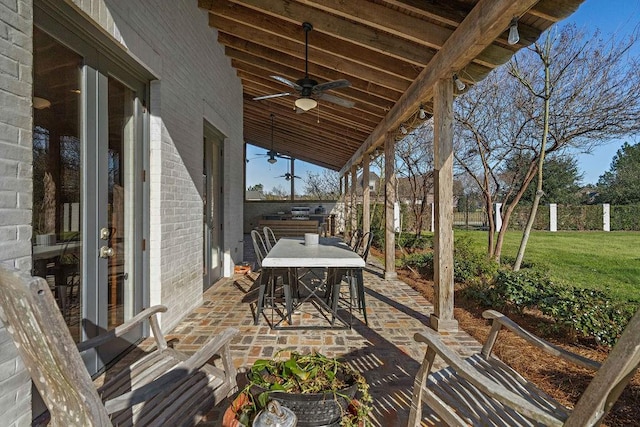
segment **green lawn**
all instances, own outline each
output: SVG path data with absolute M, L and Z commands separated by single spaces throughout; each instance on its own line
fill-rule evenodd
M 559 281 L 581 287 L 608 290 L 614 299 L 625 301 L 640 301 L 640 232 L 533 232 L 529 240 L 524 261 L 548 267 L 552 278 Z M 505 239 L 502 255 L 515 259 L 522 235 L 522 232 L 508 232 Z M 455 236 L 469 236 L 479 249 L 486 251 L 487 232 L 479 231 L 455 230 Z

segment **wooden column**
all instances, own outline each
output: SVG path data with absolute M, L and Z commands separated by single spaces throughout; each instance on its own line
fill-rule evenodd
M 351 169 L 351 217 L 350 215 L 352 235 L 358 228 L 358 221 L 357 198 L 357 194 L 356 190 L 357 186 L 357 167 L 355 164 Z
M 344 184 L 342 188 L 343 200 L 344 204 L 343 217 L 344 228 L 343 235 L 346 242 L 350 237 L 350 223 L 349 219 L 350 209 L 350 196 L 348 191 L 349 187 L 348 182 L 349 184 L 349 176 L 346 172 L 343 177 L 344 179 Z
M 370 231 L 370 188 L 369 184 L 370 174 L 370 163 L 369 156 L 365 155 L 363 159 L 363 169 L 362 173 L 363 191 L 363 198 L 362 202 L 363 204 L 363 232 L 365 233 Z
M 445 78 L 437 81 L 434 88 L 434 190 L 435 220 L 434 243 L 434 289 L 435 293 L 434 312 L 430 317 L 431 327 L 438 331 L 457 331 L 458 323 L 453 317 L 454 299 L 453 244 L 453 154 L 452 150 L 453 140 L 453 83 L 451 78 Z
M 395 268 L 395 242 L 394 219 L 394 205 L 396 201 L 396 187 L 395 164 L 395 135 L 389 131 L 386 135 L 384 148 L 385 156 L 385 266 L 384 279 L 394 279 L 398 277 Z
M 295 159 L 291 158 L 291 169 L 290 173 L 291 173 L 290 187 L 290 191 L 291 195 L 290 196 L 290 200 L 293 201 L 295 200 L 295 187 L 294 183 L 295 181 L 294 174 L 295 176 L 294 165 L 294 160 Z

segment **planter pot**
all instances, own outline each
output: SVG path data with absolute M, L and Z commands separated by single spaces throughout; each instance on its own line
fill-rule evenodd
M 347 411 L 350 403 L 354 399 L 357 389 L 357 383 L 337 392 L 330 392 L 305 394 L 278 392 L 273 392 L 269 393 L 269 398 L 277 401 L 282 405 L 292 410 L 298 419 L 297 426 L 301 427 L 324 426 L 339 426 L 342 414 Z M 268 390 L 255 386 L 250 390 L 255 397 Z
M 238 414 L 241 413 L 243 407 L 249 404 L 249 399 L 247 395 L 241 392 L 234 400 L 230 406 L 228 407 L 223 415 L 222 423 L 222 427 L 242 427 L 243 425 L 239 422 L 238 418 Z

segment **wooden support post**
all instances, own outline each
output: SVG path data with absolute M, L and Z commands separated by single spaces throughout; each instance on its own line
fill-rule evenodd
M 351 225 L 352 235 L 358 228 L 358 220 L 357 197 L 356 189 L 357 187 L 357 167 L 355 164 L 351 169 L 351 203 L 352 207 L 351 214 Z
M 349 174 L 345 172 L 344 177 L 344 185 L 342 189 L 343 198 L 344 202 L 344 210 L 343 215 L 344 229 L 343 236 L 347 242 L 351 235 L 349 215 L 350 215 L 350 202 L 351 200 L 349 192 Z
M 452 150 L 453 140 L 453 83 L 451 78 L 445 78 L 437 81 L 434 88 L 434 181 L 435 221 L 434 244 L 434 287 L 435 293 L 434 312 L 430 317 L 431 327 L 438 331 L 457 331 L 458 323 L 453 317 L 454 299 L 453 244 L 453 154 Z
M 370 188 L 369 184 L 370 174 L 370 161 L 368 156 L 365 156 L 363 160 L 362 182 L 363 192 L 363 198 L 362 202 L 363 210 L 363 218 L 362 222 L 363 224 L 362 228 L 364 233 L 369 232 L 370 230 Z
M 385 154 L 385 266 L 384 279 L 394 279 L 398 277 L 395 268 L 395 239 L 394 216 L 394 205 L 396 201 L 396 187 L 395 164 L 395 135 L 391 132 L 387 132 L 384 146 Z
M 293 201 L 295 200 L 295 187 L 294 183 L 295 181 L 294 174 L 295 176 L 294 165 L 294 159 L 292 158 L 290 159 L 291 163 L 291 169 L 290 173 L 291 173 L 290 187 L 290 191 L 291 195 L 290 196 L 290 200 Z

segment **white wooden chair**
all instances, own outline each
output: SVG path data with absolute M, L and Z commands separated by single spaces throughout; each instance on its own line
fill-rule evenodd
M 155 306 L 145 310 L 127 322 L 110 331 L 82 343 L 76 347 L 47 283 L 44 279 L 0 266 L 0 317 L 5 324 L 31 377 L 50 413 L 52 426 L 143 426 L 194 426 L 208 410 L 237 390 L 236 371 L 232 362 L 229 343 L 239 330 L 231 328 L 212 338 L 190 357 L 168 347 L 156 318 L 157 313 L 167 311 L 165 306 Z M 156 349 L 107 379 L 102 387 L 96 389 L 79 353 L 122 336 L 149 319 L 156 343 Z M 221 367 L 208 363 L 216 354 L 220 357 Z
M 507 426 L 536 425 L 581 427 L 599 425 L 635 373 L 640 362 L 640 310 L 635 314 L 603 365 L 555 346 L 531 334 L 499 312 L 488 310 L 482 316 L 492 320 L 492 328 L 481 353 L 463 359 L 445 345 L 437 332 L 429 329 L 422 333 L 416 333 L 414 339 L 428 344 L 424 360 L 416 376 L 408 426 L 420 426 L 423 400 L 447 424 L 453 426 L 484 425 Z M 584 392 L 573 410 L 566 408 L 520 375 L 508 366 L 490 354 L 502 327 L 507 328 L 537 347 L 554 356 L 560 357 L 577 365 L 597 371 L 594 378 Z M 430 372 L 436 355 L 440 356 L 449 366 L 436 372 Z

